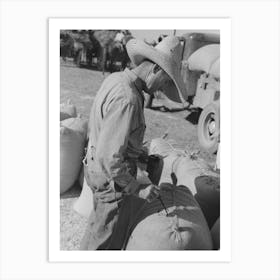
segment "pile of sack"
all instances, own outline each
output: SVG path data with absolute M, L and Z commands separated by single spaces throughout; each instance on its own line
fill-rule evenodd
M 151 203 L 146 203 L 140 211 L 134 226 L 130 230 L 125 250 L 206 250 L 219 249 L 220 233 L 220 223 L 219 219 L 220 213 L 220 188 L 219 174 L 215 173 L 209 165 L 204 161 L 200 159 L 193 154 L 182 151 L 175 150 L 172 145 L 163 139 L 160 138 L 152 140 L 149 152 L 150 155 L 157 155 L 163 160 L 154 166 L 150 166 L 149 175 L 145 172 L 138 169 L 137 180 L 148 184 L 152 182 L 158 185 L 167 184 L 171 186 L 172 191 L 161 191 L 160 195 L 161 201 L 157 199 Z M 84 180 L 83 190 L 79 198 L 74 205 L 74 209 L 83 216 L 88 217 L 93 209 L 94 202 L 92 192 Z M 168 215 L 162 206 L 162 201 L 166 207 Z
M 161 202 L 158 200 L 144 206 L 142 217 L 133 230 L 127 243 L 126 250 L 206 250 L 219 249 L 220 234 L 220 226 L 219 222 L 220 210 L 220 185 L 219 174 L 213 171 L 211 167 L 203 160 L 196 155 L 187 151 L 177 150 L 172 145 L 162 138 L 152 140 L 149 153 L 160 156 L 162 162 L 152 168 L 152 174 L 150 176 L 153 182 L 159 185 L 168 184 L 172 187 L 172 191 L 161 191 L 160 196 L 162 201 L 166 208 L 167 212 L 163 209 L 158 212 Z
M 87 129 L 88 121 L 77 114 L 76 107 L 69 101 L 60 105 L 60 194 L 64 193 L 71 188 L 79 177 L 83 178 L 82 169 L 82 162 L 84 155 L 84 148 L 86 143 L 87 133 Z

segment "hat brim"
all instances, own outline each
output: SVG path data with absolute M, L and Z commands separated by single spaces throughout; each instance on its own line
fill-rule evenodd
M 169 56 L 154 47 L 148 45 L 144 42 L 140 40 L 132 39 L 126 45 L 128 55 L 132 63 L 136 66 L 140 64 L 145 60 L 150 60 L 157 64 L 169 75 L 173 82 L 169 83 L 168 86 L 163 89 L 163 93 L 171 100 L 175 102 L 183 103 L 184 104 L 188 95 L 180 72 L 180 65 L 175 64 L 175 61 L 171 60 Z

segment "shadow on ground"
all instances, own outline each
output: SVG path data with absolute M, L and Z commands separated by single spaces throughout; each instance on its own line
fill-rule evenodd
M 150 109 L 155 111 L 168 112 L 172 113 L 184 111 L 188 110 L 188 108 L 187 107 L 177 108 L 169 108 L 163 105 L 159 106 L 152 106 Z
M 148 109 L 150 109 L 154 111 L 158 111 L 163 112 L 173 113 L 185 111 L 188 111 L 189 113 L 185 118 L 185 120 L 189 121 L 191 124 L 196 125 L 198 124 L 199 118 L 202 110 L 199 108 L 192 108 L 186 107 L 178 108 L 170 108 L 164 105 L 159 105 L 161 106 L 153 106 Z
M 188 110 L 190 111 L 190 113 L 185 119 L 194 125 L 197 125 L 199 120 L 200 115 L 202 110 L 198 108 L 194 108 L 196 109 L 192 109 Z

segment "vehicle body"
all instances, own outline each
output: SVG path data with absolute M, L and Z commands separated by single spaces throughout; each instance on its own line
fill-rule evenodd
M 220 38 L 219 34 L 197 33 L 190 33 L 179 37 L 183 47 L 182 58 L 182 65 L 181 72 L 187 91 L 186 100 L 201 111 L 198 123 L 198 138 L 201 148 L 210 152 L 215 152 L 217 151 L 220 138 Z

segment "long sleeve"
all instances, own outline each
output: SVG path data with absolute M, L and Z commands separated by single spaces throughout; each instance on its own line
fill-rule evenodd
M 118 184 L 122 188 L 124 192 L 132 193 L 136 191 L 139 185 L 132 175 L 129 173 L 127 164 L 124 157 L 131 131 L 134 129 L 135 122 L 137 122 L 137 111 L 135 105 L 121 99 L 119 100 L 114 100 L 108 107 L 105 113 L 102 121 L 99 135 L 96 150 L 96 155 L 97 161 L 108 180 L 112 180 Z

